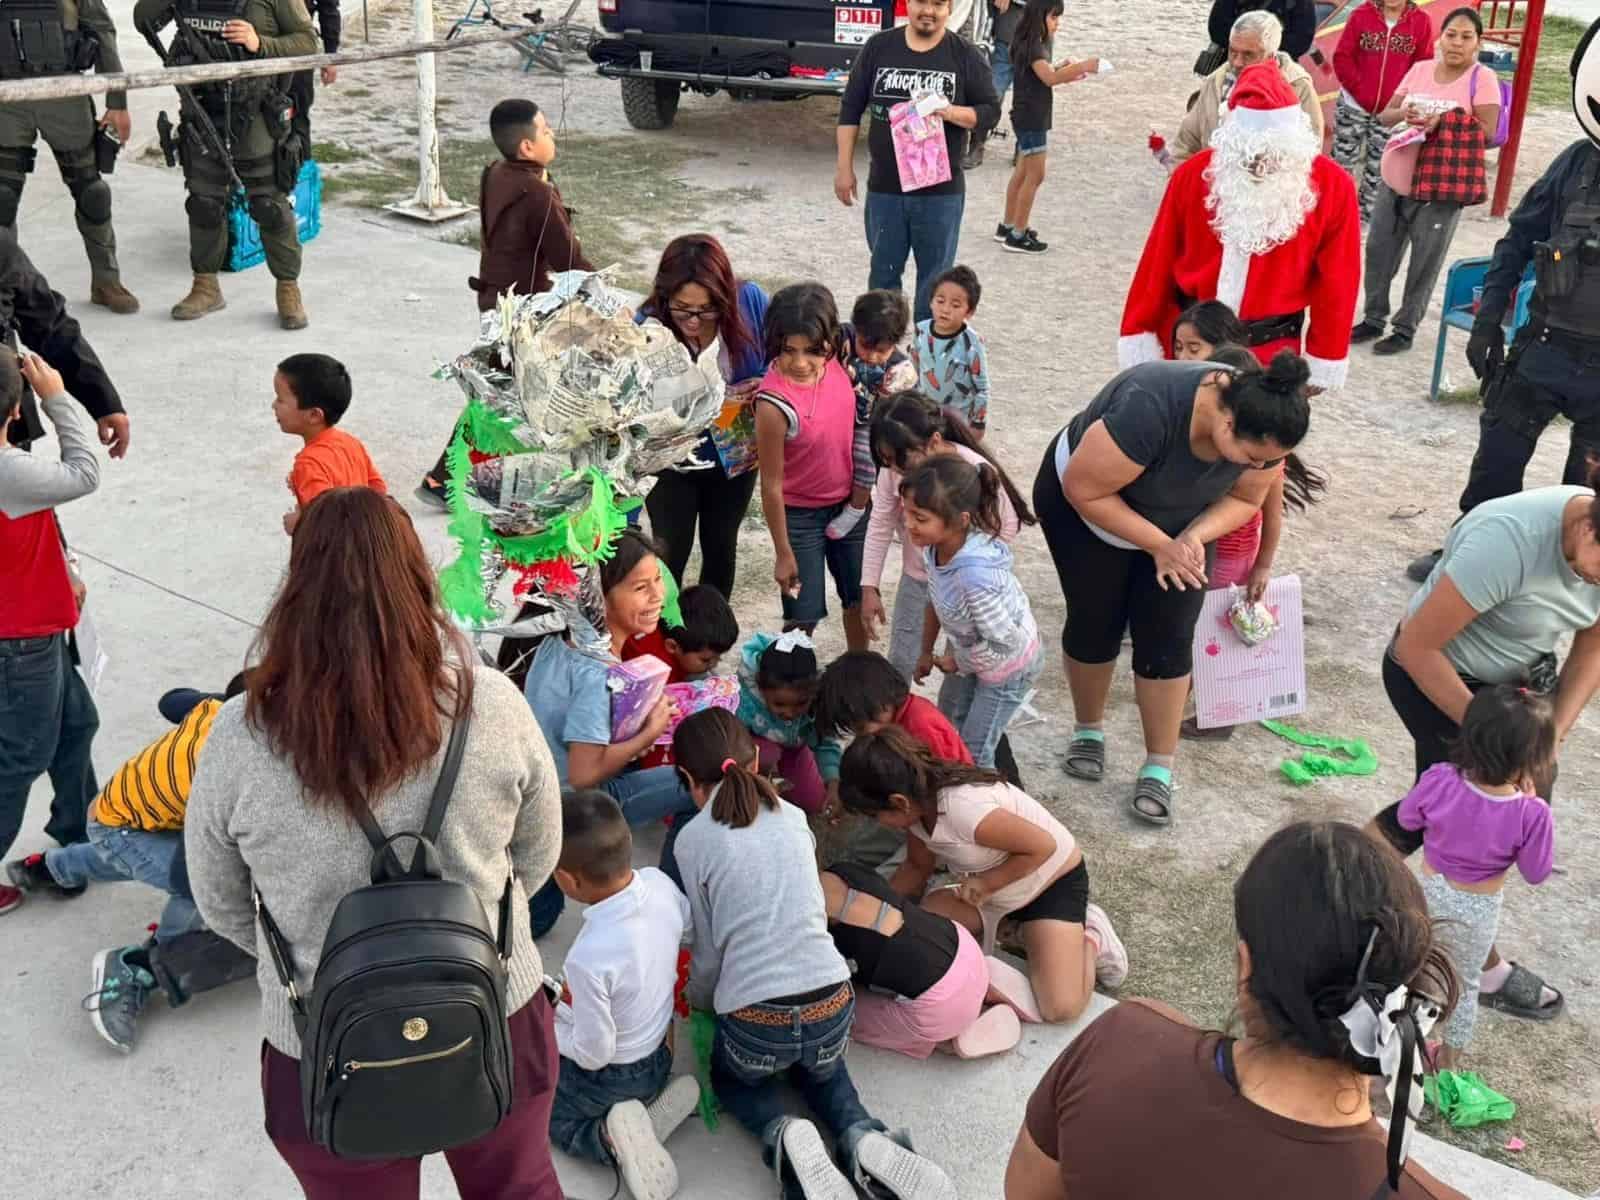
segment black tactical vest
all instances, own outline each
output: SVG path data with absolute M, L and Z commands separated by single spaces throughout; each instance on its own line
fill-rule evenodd
M 99 40 L 87 31 L 66 28 L 60 0 L 0 0 L 0 79 L 8 80 L 79 72 L 95 66 Z
M 1575 173 L 1561 199 L 1561 209 L 1547 249 L 1536 247 L 1536 286 L 1530 309 L 1549 328 L 1600 340 L 1600 151 L 1590 150 L 1586 167 Z
M 180 19 L 172 50 L 174 65 L 237 60 L 247 56 L 243 48 L 228 43 L 221 36 L 222 28 L 229 20 L 243 20 L 250 0 L 177 0 L 176 11 Z

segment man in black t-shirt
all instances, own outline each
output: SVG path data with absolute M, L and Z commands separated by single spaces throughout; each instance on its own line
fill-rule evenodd
M 967 131 L 998 122 L 999 106 L 989 66 L 975 47 L 946 29 L 951 0 L 908 0 L 909 24 L 874 35 L 863 47 L 852 68 L 839 115 L 835 193 L 844 205 L 852 205 L 858 188 L 852 159 L 861 117 L 870 107 L 873 117 L 868 142 L 870 164 L 865 203 L 865 225 L 871 260 L 867 288 L 901 290 L 906 259 L 914 254 L 918 268 L 914 318 L 919 321 L 929 318 L 932 281 L 954 264 L 965 197 L 960 161 Z M 902 190 L 887 118 L 891 106 L 927 92 L 942 97 L 946 105 L 938 113 L 944 122 L 952 179 L 908 193 Z

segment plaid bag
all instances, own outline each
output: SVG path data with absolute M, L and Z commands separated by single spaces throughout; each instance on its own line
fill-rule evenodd
M 1459 109 L 1452 109 L 1442 115 L 1437 126 L 1420 147 L 1411 192 L 1411 199 L 1423 202 L 1442 202 L 1470 206 L 1484 203 L 1488 197 L 1485 161 L 1486 142 L 1482 128 L 1474 115 Z

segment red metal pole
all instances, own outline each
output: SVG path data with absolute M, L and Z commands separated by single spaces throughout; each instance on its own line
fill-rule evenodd
M 1524 120 L 1530 93 L 1542 28 L 1546 0 L 1527 0 L 1527 13 L 1521 30 L 1507 142 L 1500 149 L 1491 210 L 1491 216 L 1502 217 L 1508 211 Z

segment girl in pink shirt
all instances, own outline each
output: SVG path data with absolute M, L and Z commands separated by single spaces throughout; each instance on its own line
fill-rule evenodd
M 821 283 L 799 283 L 782 289 L 771 298 L 764 324 L 765 351 L 771 363 L 755 397 L 756 438 L 763 510 L 775 550 L 774 578 L 780 590 L 786 630 L 801 629 L 809 634 L 826 614 L 825 573 L 832 575 L 843 613 L 848 648 L 865 649 L 866 640 L 860 619 L 860 579 L 866 526 L 859 522 L 838 540 L 826 537 L 827 525 L 847 506 L 852 486 L 855 392 L 843 364 L 844 341 L 833 296 Z
M 991 998 L 1011 1005 L 1024 1020 L 1071 1021 L 1084 1011 L 1097 980 L 1109 988 L 1119 985 L 1127 973 L 1127 953 L 1103 909 L 1088 902 L 1088 876 L 1083 854 L 1068 829 L 1038 802 L 992 770 L 935 759 L 926 747 L 896 727 L 856 738 L 842 756 L 839 796 L 845 809 L 906 833 L 906 860 L 889 880 L 896 893 L 921 901 L 925 910 L 949 918 L 979 939 L 986 953 L 992 951 L 1002 919 L 1009 921 L 1028 958 L 1028 977 L 990 954 Z M 933 874 L 941 866 L 958 875 L 959 883 L 923 895 Z
M 1556 740 L 1554 716 L 1549 700 L 1524 688 L 1502 684 L 1481 688 L 1467 707 L 1451 762 L 1429 767 L 1398 807 L 1397 820 L 1404 829 L 1424 832 L 1423 889 L 1436 924 L 1436 938 L 1458 968 L 1462 983 L 1462 996 L 1445 1025 L 1439 1067 L 1453 1070 L 1471 1040 L 1486 957 L 1495 941 L 1506 875 L 1514 864 L 1529 884 L 1541 884 L 1553 866 L 1553 824 L 1549 806 L 1535 794 L 1538 779 L 1548 780 L 1555 761 Z M 1538 1010 L 1553 1017 L 1563 1006 L 1558 994 Z M 1503 961 L 1491 970 L 1508 975 L 1514 965 Z

